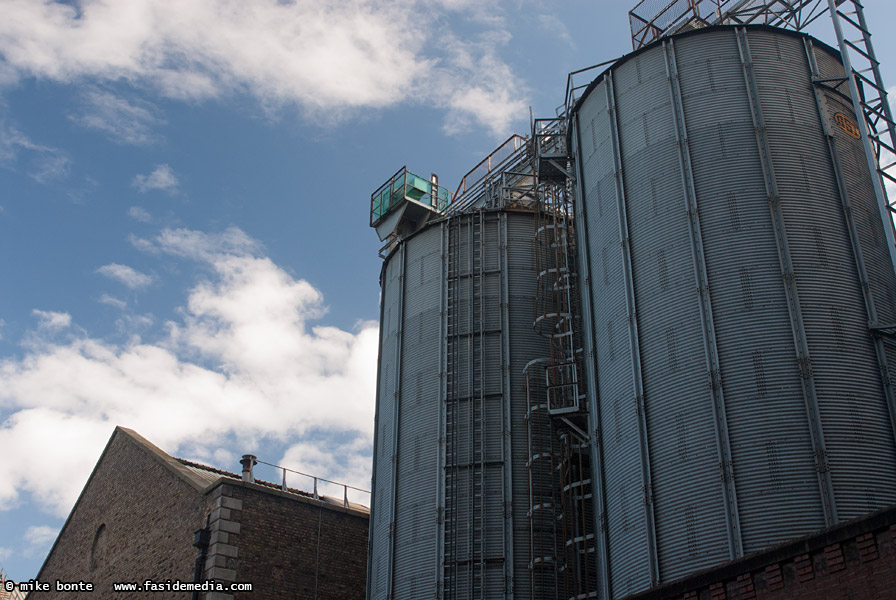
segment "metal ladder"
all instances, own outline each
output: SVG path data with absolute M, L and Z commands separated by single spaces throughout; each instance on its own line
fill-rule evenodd
M 488 433 L 483 389 L 484 371 L 484 302 L 483 297 L 484 255 L 484 212 L 480 211 L 453 218 L 448 223 L 446 340 L 446 429 L 444 549 L 444 598 L 463 600 L 474 600 L 485 597 L 485 582 L 487 570 L 486 441 Z M 466 248 L 466 257 L 461 256 L 461 248 Z

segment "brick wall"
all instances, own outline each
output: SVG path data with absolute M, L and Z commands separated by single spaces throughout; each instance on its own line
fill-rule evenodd
M 193 487 L 178 477 L 155 457 L 139 446 L 127 433 L 117 430 L 62 531 L 60 539 L 53 548 L 38 577 L 42 581 L 89 581 L 95 584 L 95 592 L 33 592 L 28 598 L 57 598 L 69 600 L 125 595 L 112 593 L 112 581 L 133 581 L 177 579 L 192 582 L 194 562 L 199 552 L 192 546 L 194 531 L 205 525 L 207 500 Z M 146 600 L 184 599 L 184 592 L 139 593 Z
M 778 546 L 630 597 L 629 600 L 883 600 L 896 598 L 896 507 L 892 507 L 807 537 Z
M 220 566 L 233 569 L 236 581 L 253 583 L 255 596 L 270 599 L 364 600 L 365 593 L 368 523 L 368 515 L 337 505 L 301 498 L 252 484 L 230 482 L 219 487 L 222 505 L 239 506 L 239 510 L 229 509 L 225 515 L 230 531 L 225 537 L 228 551 L 236 556 L 219 559 Z
M 157 600 L 190 598 L 189 591 L 143 591 L 132 593 L 112 593 L 112 582 L 192 582 L 198 550 L 193 547 L 193 532 L 209 524 L 210 538 L 204 578 L 220 582 L 252 582 L 253 593 L 203 593 L 202 600 L 231 600 L 236 596 L 278 599 L 361 600 L 365 597 L 368 513 L 229 478 L 234 475 L 212 470 L 199 476 L 130 430 L 116 430 L 37 578 L 43 582 L 93 582 L 94 592 L 33 592 L 28 598 L 59 598 L 136 597 Z

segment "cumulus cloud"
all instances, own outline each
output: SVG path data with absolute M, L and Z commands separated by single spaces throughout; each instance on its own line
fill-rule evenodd
M 153 277 L 138 271 L 129 266 L 116 263 L 111 263 L 97 268 L 97 273 L 119 282 L 131 289 L 136 289 L 145 288 L 153 282 Z
M 70 116 L 73 121 L 85 127 L 106 133 L 112 140 L 128 144 L 142 145 L 158 141 L 161 137 L 152 129 L 164 121 L 155 114 L 159 111 L 150 104 L 141 100 L 128 100 L 105 90 L 94 88 L 88 90 L 83 96 L 84 103 L 79 112 Z
M 319 323 L 326 311 L 321 293 L 307 282 L 291 276 L 261 252 L 260 245 L 236 228 L 213 234 L 182 229 L 166 230 L 143 242 L 143 248 L 163 258 L 195 261 L 206 274 L 189 289 L 178 319 L 170 321 L 152 342 L 133 337 L 124 343 L 115 343 L 75 332 L 62 342 L 38 329 L 24 357 L 0 361 L 0 405 L 9 416 L 0 427 L 0 454 L 11 458 L 0 464 L 0 508 L 13 508 L 23 492 L 30 494 L 43 508 L 58 515 L 67 514 L 116 424 L 133 428 L 172 454 L 187 448 L 193 455 L 220 456 L 219 442 L 197 449 L 197 440 L 235 439 L 248 448 L 263 438 L 332 440 L 337 462 L 328 462 L 302 445 L 287 456 L 292 466 L 325 469 L 314 474 L 337 480 L 344 477 L 363 484 L 369 478 L 378 337 L 376 323 L 360 322 L 351 332 Z M 71 318 L 63 313 L 37 312 L 43 323 L 71 327 Z
M 146 175 L 140 174 L 136 175 L 132 183 L 141 193 L 145 193 L 151 190 L 159 190 L 171 193 L 176 191 L 179 183 L 172 169 L 166 164 L 160 164 L 150 174 Z
M 497 132 L 507 121 L 483 121 L 491 115 L 517 112 L 517 101 L 487 84 L 468 84 L 479 68 L 497 60 L 490 47 L 474 65 L 462 65 L 445 53 L 453 30 L 461 30 L 464 21 L 499 29 L 503 21 L 500 10 L 488 3 L 448 0 L 359 0 L 353 3 L 334 0 L 182 2 L 171 0 L 93 1 L 76 3 L 7 0 L 0 28 L 0 72 L 4 79 L 28 76 L 61 81 L 127 82 L 152 89 L 169 98 L 198 101 L 235 93 L 249 93 L 264 107 L 292 105 L 321 117 L 361 108 L 383 107 L 410 101 L 429 103 L 463 114 L 476 123 Z M 129 143 L 144 143 L 153 120 L 153 111 L 100 91 L 87 100 L 91 108 L 75 119 Z M 471 101 L 444 101 L 444 82 L 473 89 L 461 93 L 467 98 L 480 97 L 491 106 L 483 113 Z M 500 70 L 509 94 L 517 91 L 510 69 L 501 61 Z M 101 115 L 111 116 L 108 125 L 102 122 Z M 136 117 L 136 122 L 127 124 L 128 115 Z M 508 102 L 506 110 L 496 107 Z

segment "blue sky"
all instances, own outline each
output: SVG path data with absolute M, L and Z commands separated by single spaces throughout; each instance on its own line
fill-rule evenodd
M 0 309 L 0 564 L 13 580 L 33 578 L 116 424 L 130 427 L 174 455 L 237 471 L 239 455 L 251 451 L 264 460 L 368 488 L 377 344 L 379 242 L 368 226 L 369 194 L 403 164 L 424 177 L 435 170 L 448 188 L 511 133 L 527 133 L 530 105 L 536 116 L 550 116 L 562 102 L 567 72 L 620 56 L 630 50 L 627 12 L 634 1 L 516 1 L 491 3 L 466 0 L 250 1 L 151 0 L 56 2 L 0 0 Z M 894 45 L 879 34 L 875 39 L 887 83 L 896 84 Z M 894 10 L 878 0 L 865 7 L 877 33 L 892 27 Z M 832 43 L 827 22 L 816 33 Z

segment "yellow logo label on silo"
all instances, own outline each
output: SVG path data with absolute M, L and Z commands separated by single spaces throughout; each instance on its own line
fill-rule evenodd
M 841 129 L 854 138 L 859 139 L 861 135 L 860 130 L 855 120 L 843 113 L 834 113 L 834 120 Z

